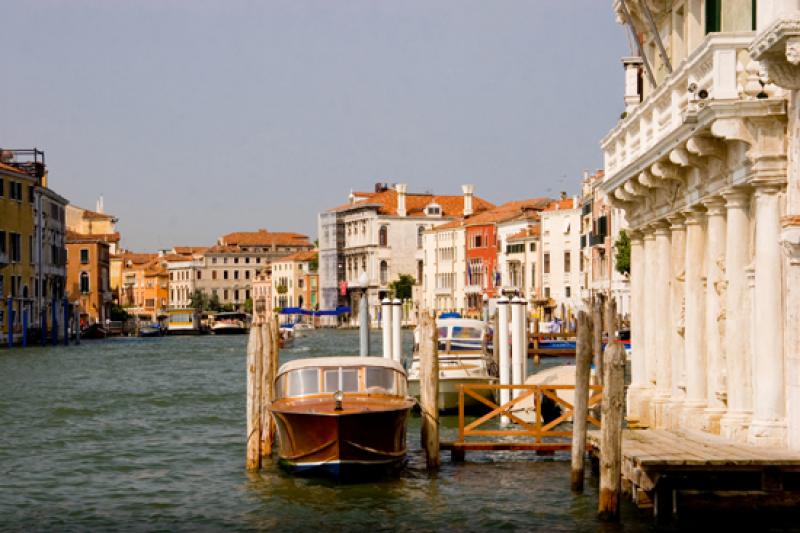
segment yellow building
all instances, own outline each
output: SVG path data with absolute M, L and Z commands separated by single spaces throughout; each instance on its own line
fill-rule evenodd
M 0 310 L 0 321 L 4 342 L 7 338 L 8 312 L 8 299 L 11 298 L 14 315 L 14 330 L 15 338 L 22 334 L 22 312 L 24 308 L 30 312 L 34 294 L 35 268 L 33 253 L 34 230 L 34 192 L 37 182 L 36 178 L 11 166 L 0 162 L 0 294 L 3 300 Z M 29 316 L 29 323 L 34 322 L 34 317 Z

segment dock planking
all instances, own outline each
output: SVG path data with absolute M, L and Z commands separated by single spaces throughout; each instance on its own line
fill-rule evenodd
M 636 503 L 645 506 L 653 505 L 656 515 L 677 512 L 677 493 L 681 491 L 736 492 L 750 496 L 757 493 L 769 494 L 778 500 L 796 498 L 800 487 L 800 453 L 785 449 L 761 447 L 731 442 L 715 435 L 652 429 L 625 429 L 622 438 L 622 476 Z M 600 433 L 592 430 L 587 437 L 590 449 L 596 451 L 600 445 Z

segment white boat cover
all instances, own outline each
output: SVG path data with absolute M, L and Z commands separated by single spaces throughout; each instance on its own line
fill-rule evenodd
M 285 363 L 279 368 L 278 375 L 294 370 L 303 368 L 344 367 L 356 367 L 365 366 L 391 368 L 405 375 L 406 373 L 401 363 L 397 361 L 375 356 L 362 357 L 358 356 L 326 356 L 293 360 Z

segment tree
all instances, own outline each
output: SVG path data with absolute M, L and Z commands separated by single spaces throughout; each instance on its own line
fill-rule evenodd
M 121 321 L 123 322 L 129 320 L 130 316 L 126 309 L 116 303 L 112 303 L 110 310 L 110 320 L 115 321 Z
M 319 263 L 318 256 L 316 255 L 310 260 L 309 265 L 309 271 L 314 272 L 318 271 Z
M 198 311 L 202 311 L 206 310 L 209 306 L 209 301 L 204 292 L 199 289 L 195 289 L 190 298 L 190 307 Z
M 244 306 L 244 311 L 249 314 L 252 314 L 253 310 L 253 299 L 248 297 L 245 301 Z
M 277 284 L 276 290 L 278 294 L 285 294 L 288 292 L 288 288 L 286 284 L 282 282 L 278 285 Z
M 216 293 L 212 293 L 208 301 L 207 309 L 211 311 L 221 311 L 221 306 L 219 298 Z
M 406 274 L 400 274 L 399 278 L 388 285 L 393 293 L 395 298 L 402 300 L 410 299 L 412 296 L 412 288 L 416 282 L 413 276 Z
M 618 237 L 614 245 L 615 251 L 615 269 L 621 274 L 626 275 L 630 275 L 630 239 L 625 230 L 620 230 Z

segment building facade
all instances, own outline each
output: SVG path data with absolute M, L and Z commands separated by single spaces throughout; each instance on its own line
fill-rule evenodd
M 440 195 L 409 193 L 405 184 L 378 184 L 372 193 L 351 193 L 348 203 L 320 215 L 320 283 L 325 305 L 331 305 L 333 290 L 333 271 L 337 274 L 336 290 L 355 311 L 363 290 L 359 280 L 363 273 L 366 277 L 369 304 L 376 318 L 381 299 L 390 294 L 390 284 L 402 275 L 409 275 L 417 282 L 424 277 L 423 242 L 425 230 L 477 212 L 481 212 L 495 206 L 474 195 L 473 187 L 469 184 L 462 187 L 463 195 L 444 196 Z M 337 248 L 333 253 L 334 238 Z
M 110 308 L 112 301 L 109 277 L 110 269 L 110 244 L 100 237 L 68 231 L 66 239 L 67 255 L 67 292 L 69 300 L 77 305 L 82 326 L 94 323 L 104 323 L 106 319 L 110 318 Z
M 580 239 L 581 225 L 581 211 L 576 198 L 566 198 L 550 203 L 541 214 L 540 244 L 541 256 L 539 263 L 541 271 L 541 298 L 553 300 L 555 304 L 552 315 L 566 320 L 568 313 L 581 305 L 581 292 L 582 288 Z
M 632 380 L 627 401 L 630 421 L 658 428 L 687 428 L 721 435 L 729 440 L 800 449 L 800 360 L 798 336 L 800 217 L 797 115 L 795 92 L 800 86 L 797 2 L 789 1 L 694 0 L 649 6 L 658 32 L 653 32 L 639 0 L 614 4 L 619 16 L 643 39 L 639 58 L 624 58 L 626 114 L 602 141 L 606 173 L 601 188 L 615 206 L 624 209 L 631 231 L 631 272 Z M 668 44 L 664 58 L 653 51 Z
M 319 277 L 317 272 L 318 252 L 314 251 L 304 251 L 295 253 L 281 259 L 273 261 L 271 271 L 273 286 L 271 291 L 273 308 L 295 307 L 307 310 L 318 310 L 319 298 Z

